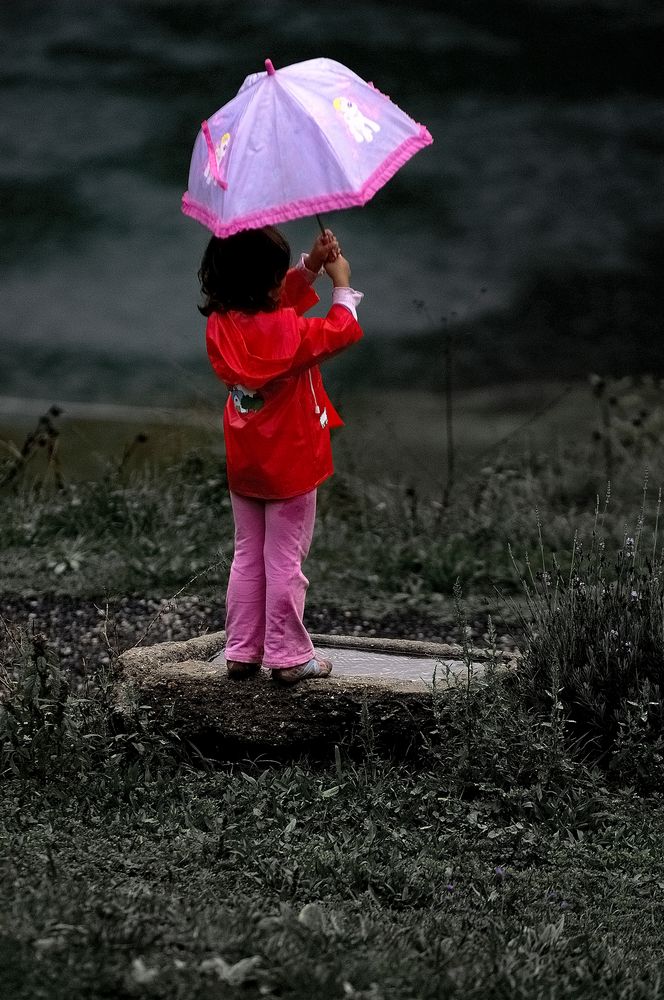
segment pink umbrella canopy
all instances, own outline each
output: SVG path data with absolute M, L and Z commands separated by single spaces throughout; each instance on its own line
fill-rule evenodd
M 249 75 L 234 98 L 203 123 L 192 152 L 187 191 L 182 197 L 182 210 L 217 235 L 223 238 L 241 230 L 281 223 L 292 219 L 365 204 L 417 151 L 433 141 L 429 131 L 400 110 L 389 98 L 340 63 L 323 57 L 276 69 L 266 60 L 266 71 Z

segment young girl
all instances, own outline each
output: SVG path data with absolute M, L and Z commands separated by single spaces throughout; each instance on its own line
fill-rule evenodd
M 257 672 L 262 665 L 271 669 L 273 679 L 287 683 L 330 675 L 332 663 L 316 656 L 302 619 L 308 582 L 300 567 L 309 550 L 313 532 L 317 487 L 333 473 L 329 428 L 343 426 L 325 391 L 318 365 L 362 337 L 355 309 L 363 295 L 349 287 L 350 269 L 329 229 L 318 237 L 309 255 L 303 254 L 297 266 L 290 269 L 290 247 L 280 232 L 269 226 L 245 231 L 224 239 L 213 237 L 205 252 L 199 274 L 205 305 L 199 309 L 207 318 L 207 351 L 214 370 L 230 391 L 223 416 L 227 470 L 235 527 L 235 548 L 226 597 L 226 660 L 229 677 L 242 678 Z M 332 305 L 325 318 L 304 318 L 302 314 L 320 300 L 311 286 L 323 267 L 333 282 Z

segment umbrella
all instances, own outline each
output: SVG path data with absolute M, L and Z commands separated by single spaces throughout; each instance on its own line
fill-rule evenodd
M 433 141 L 427 129 L 410 118 L 385 95 L 337 61 L 319 57 L 275 70 L 268 58 L 265 71 L 248 76 L 235 97 L 203 123 L 192 153 L 187 192 L 182 197 L 182 210 L 222 238 L 243 230 L 366 203 L 412 155 Z

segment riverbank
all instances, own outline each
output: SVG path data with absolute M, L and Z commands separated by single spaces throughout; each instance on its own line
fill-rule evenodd
M 18 448 L 51 406 L 57 407 L 58 455 L 64 478 L 75 481 L 114 473 L 121 464 L 127 448 L 135 445 L 125 465 L 130 472 L 151 465 L 163 467 L 197 450 L 223 459 L 221 418 L 225 397 L 222 386 L 201 379 L 198 395 L 194 392 L 180 409 L 155 405 L 133 406 L 110 402 L 71 401 L 56 394 L 52 399 L 0 396 L 0 441 Z M 354 479 L 357 488 L 377 480 L 380 488 L 409 483 L 429 496 L 442 495 L 447 476 L 449 411 L 442 381 L 436 390 L 411 388 L 406 363 L 400 385 L 382 389 L 347 385 L 333 361 L 328 379 L 330 395 L 346 421 L 346 428 L 334 435 L 335 462 L 340 474 Z M 579 426 L 587 427 L 587 441 L 599 419 L 598 406 L 587 381 L 530 381 L 471 389 L 451 386 L 452 441 L 457 480 L 468 480 L 503 450 L 518 451 L 528 448 L 559 450 L 577 439 Z M 42 475 L 44 463 L 36 453 L 30 466 L 35 476 Z

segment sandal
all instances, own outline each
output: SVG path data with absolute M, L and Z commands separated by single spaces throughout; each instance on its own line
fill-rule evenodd
M 231 660 L 226 660 L 227 674 L 229 678 L 234 680 L 245 679 L 256 674 L 261 670 L 261 663 L 247 663 Z
M 329 676 L 333 666 L 330 660 L 314 657 L 305 663 L 293 667 L 276 669 L 272 669 L 272 679 L 283 684 L 293 684 L 306 679 L 325 678 Z

